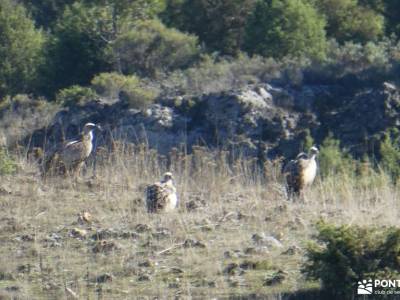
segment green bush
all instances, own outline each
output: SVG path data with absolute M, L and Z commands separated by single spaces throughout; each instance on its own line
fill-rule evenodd
M 240 51 L 243 41 L 245 27 L 249 14 L 252 13 L 256 0 L 218 0 L 214 1 L 204 0 L 170 0 L 166 10 L 162 16 L 166 23 L 183 31 L 192 33 L 199 37 L 200 41 L 204 43 L 209 53 L 216 52 L 226 55 L 237 55 Z
M 17 170 L 17 164 L 14 159 L 10 156 L 7 150 L 3 148 L 1 148 L 0 151 L 0 175 L 7 175 L 14 174 Z
M 327 21 L 326 31 L 328 36 L 334 38 L 340 42 L 352 40 L 356 42 L 365 42 L 376 39 L 383 35 L 384 29 L 384 18 L 380 13 L 371 9 L 367 6 L 362 6 L 358 0 L 319 0 L 314 2 L 320 14 L 324 16 Z
M 98 96 L 94 90 L 90 88 L 84 87 L 77 85 L 73 85 L 73 86 L 60 90 L 56 96 L 56 101 L 64 106 L 68 106 L 79 105 L 81 106 L 86 104 L 88 102 L 93 100 L 97 98 Z
M 349 225 L 336 226 L 320 221 L 317 225 L 317 231 L 316 240 L 310 243 L 307 249 L 306 256 L 307 260 L 303 266 L 303 271 L 309 279 L 317 279 L 321 281 L 323 290 L 338 297 L 338 296 L 350 298 L 350 295 L 354 295 L 357 282 L 362 279 L 387 278 L 398 278 L 400 267 L 400 229 L 394 228 L 385 229 L 373 228 L 365 228 L 357 226 L 347 226 Z
M 199 63 L 185 70 L 178 70 L 173 72 L 160 81 L 165 91 L 172 94 L 176 93 L 181 94 L 199 95 L 240 88 L 248 84 L 268 81 L 274 78 L 280 78 L 287 68 L 293 68 L 293 64 L 288 63 L 288 61 L 277 61 L 271 58 L 265 58 L 257 55 L 250 57 L 245 54 L 239 54 L 236 59 L 222 58 L 218 58 L 208 55 L 203 55 Z M 302 61 L 297 63 L 301 65 Z
M 157 96 L 157 92 L 145 84 L 141 79 L 134 75 L 126 76 L 116 73 L 102 73 L 93 78 L 92 83 L 93 88 L 100 96 L 111 99 L 118 99 L 125 102 L 132 108 L 143 108 L 152 103 Z
M 328 53 L 328 61 L 338 64 L 344 68 L 344 67 L 352 72 L 359 72 L 371 67 L 384 67 L 388 66 L 391 57 L 389 53 L 392 48 L 396 46 L 391 40 L 385 40 L 378 43 L 369 42 L 364 45 L 352 42 L 348 42 L 341 46 L 335 42 L 331 42 Z
M 306 129 L 303 134 L 303 138 L 301 144 L 302 151 L 305 152 L 309 151 L 310 148 L 314 145 L 315 145 L 315 142 L 313 138 L 309 129 Z
M 253 14 L 249 18 L 247 25 L 244 48 L 248 53 L 279 58 L 290 55 L 295 57 L 304 56 L 321 59 L 325 56 L 326 46 L 325 29 L 325 20 L 316 10 L 313 6 L 305 1 L 279 0 L 273 0 L 269 1 L 259 0 L 255 6 Z
M 334 40 L 330 40 L 328 43 L 326 58 L 322 63 L 315 63 L 306 68 L 307 80 L 315 80 L 318 82 L 344 83 L 348 86 L 357 88 L 361 82 L 366 86 L 377 85 L 381 85 L 383 81 L 394 80 L 398 77 L 398 66 L 400 59 L 400 44 L 394 39 L 383 39 L 378 42 L 367 42 L 366 44 L 356 43 L 351 41 L 340 44 Z M 342 81 L 348 75 L 354 82 L 348 80 Z
M 146 76 L 154 76 L 157 72 L 170 71 L 176 69 L 187 67 L 199 58 L 200 50 L 198 46 L 196 36 L 185 34 L 174 29 L 170 29 L 157 20 L 140 21 L 133 29 L 122 35 L 116 40 L 114 51 L 120 57 L 122 72 L 129 74 L 139 73 Z
M 43 46 L 45 41 L 45 37 L 42 31 L 36 29 L 33 22 L 27 15 L 26 11 L 23 6 L 12 0 L 1 0 L 0 5 L 0 99 L 7 94 L 13 95 L 18 93 L 31 92 L 36 83 L 38 70 L 43 61 Z
M 353 175 L 356 170 L 356 161 L 352 159 L 349 153 L 340 149 L 340 141 L 335 139 L 331 133 L 324 139 L 320 148 L 319 161 L 319 165 L 322 178 L 323 177 L 336 174 L 347 175 Z
M 137 80 L 130 76 L 126 76 L 113 72 L 111 73 L 102 73 L 95 76 L 91 81 L 92 87 L 97 93 L 99 95 L 106 98 L 118 98 L 120 92 L 128 85 L 132 84 L 132 82 L 137 85 Z
M 380 162 L 383 169 L 386 172 L 390 175 L 394 182 L 397 182 L 400 177 L 400 157 L 399 138 L 399 133 L 398 129 L 394 129 L 389 132 L 385 133 L 383 140 L 380 145 L 380 152 L 381 160 Z

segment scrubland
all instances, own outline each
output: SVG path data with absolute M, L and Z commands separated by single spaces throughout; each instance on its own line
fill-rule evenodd
M 145 147 L 121 146 L 110 152 L 98 148 L 96 159 L 89 162 L 78 179 L 59 177 L 41 178 L 37 162 L 22 153 L 15 155 L 16 172 L 0 177 L 0 299 L 65 299 L 84 298 L 88 299 L 219 298 L 261 298 L 278 299 L 294 297 L 307 291 L 318 289 L 319 283 L 306 280 L 301 272 L 305 250 L 315 231 L 315 223 L 320 219 L 336 224 L 392 226 L 400 223 L 397 207 L 399 191 L 384 174 L 368 173 L 358 178 L 345 175 L 319 178 L 306 193 L 303 201 L 288 201 L 280 171 L 281 161 L 266 162 L 263 167 L 254 159 L 238 158 L 233 161 L 225 151 L 216 152 L 196 147 L 191 155 L 177 149 L 165 157 Z M 180 201 L 179 208 L 173 213 L 147 214 L 144 203 L 143 194 L 145 185 L 159 179 L 166 169 L 174 173 Z

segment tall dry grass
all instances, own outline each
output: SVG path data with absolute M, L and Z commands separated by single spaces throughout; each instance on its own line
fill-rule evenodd
M 78 180 L 58 177 L 41 180 L 37 162 L 27 160 L 23 152 L 15 157 L 18 164 L 17 174 L 0 176 L 0 296 L 22 299 L 43 298 L 71 299 L 71 291 L 81 297 L 92 299 L 170 298 L 177 296 L 185 298 L 200 298 L 223 297 L 256 294 L 280 299 L 283 294 L 317 286 L 304 280 L 299 270 L 303 259 L 304 248 L 314 232 L 314 223 L 320 219 L 339 224 L 380 225 L 399 225 L 398 202 L 398 190 L 384 173 L 372 172 L 359 178 L 352 174 L 343 174 L 320 179 L 306 192 L 305 201 L 289 202 L 286 197 L 279 161 L 261 164 L 257 160 L 243 157 L 232 158 L 229 153 L 197 147 L 189 155 L 184 149 L 173 149 L 169 155 L 163 156 L 143 145 L 136 146 L 128 143 L 114 142 L 111 149 L 97 148 L 96 159 L 90 160 Z M 180 201 L 179 209 L 169 214 L 147 214 L 142 193 L 146 185 L 160 179 L 166 170 L 174 172 Z M 103 253 L 92 252 L 98 242 L 91 237 L 96 234 L 115 246 Z M 78 214 L 83 211 L 90 212 L 94 220 L 91 224 L 78 224 Z M 266 285 L 266 280 L 279 272 L 285 275 L 282 281 L 272 286 Z M 273 245 L 263 240 L 256 242 L 253 235 L 275 238 L 281 245 Z M 87 231 L 85 236 L 73 235 L 76 229 Z

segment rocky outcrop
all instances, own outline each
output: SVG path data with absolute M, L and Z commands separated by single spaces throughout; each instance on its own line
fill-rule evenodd
M 99 123 L 107 129 L 97 142 L 106 144 L 108 139 L 128 141 L 134 143 L 144 143 L 164 154 L 172 148 L 184 144 L 190 149 L 193 145 L 206 145 L 211 148 L 216 147 L 247 155 L 269 158 L 279 155 L 294 156 L 298 151 L 308 129 L 318 143 L 330 132 L 357 155 L 368 152 L 373 153 L 382 133 L 389 128 L 400 125 L 400 97 L 398 87 L 385 82 L 380 88 L 348 91 L 339 86 L 304 86 L 298 89 L 267 84 L 248 86 L 240 90 L 230 91 L 193 97 L 162 98 L 145 110 L 131 109 L 121 101 L 112 104 L 95 100 L 82 106 L 72 106 L 64 108 L 55 115 L 50 125 L 45 129 L 37 130 L 30 140 L 32 146 L 42 146 L 45 140 L 53 142 L 63 136 L 67 137 L 76 134 L 84 123 L 89 121 Z

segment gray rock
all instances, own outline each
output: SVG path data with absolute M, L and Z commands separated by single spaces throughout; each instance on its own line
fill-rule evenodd
M 186 239 L 183 244 L 183 247 L 186 248 L 206 248 L 206 245 L 200 241 L 192 239 Z
M 140 274 L 137 279 L 137 280 L 141 282 L 144 281 L 151 281 L 151 276 L 147 274 Z
M 236 271 L 239 267 L 240 266 L 236 263 L 230 263 L 224 268 L 223 273 L 226 275 L 234 275 L 235 273 L 235 269 Z
M 192 146 L 202 143 L 210 147 L 222 147 L 235 153 L 266 159 L 282 155 L 289 158 L 296 156 L 304 139 L 306 130 L 310 130 L 317 143 L 321 142 L 329 130 L 341 141 L 341 145 L 351 150 L 353 154 L 359 157 L 366 153 L 377 153 L 382 136 L 387 129 L 400 126 L 400 94 L 396 85 L 384 81 L 380 87 L 360 88 L 335 85 L 307 85 L 291 87 L 268 83 L 246 86 L 239 90 L 233 90 L 217 93 L 194 96 L 176 96 L 159 100 L 145 110 L 131 109 L 121 102 L 97 100 L 81 105 L 73 105 L 56 112 L 49 126 L 36 130 L 26 138 L 26 143 L 33 147 L 46 147 L 62 139 L 76 136 L 83 124 L 89 121 L 100 123 L 107 129 L 103 134 L 96 137 L 96 145 L 109 145 L 111 139 L 116 140 L 120 139 L 134 144 L 143 143 L 165 155 L 172 149 L 186 143 L 189 153 Z
M 283 246 L 281 242 L 274 237 L 269 235 L 267 235 L 264 233 L 259 234 L 255 233 L 257 234 L 253 234 L 252 239 L 255 244 L 265 246 L 269 248 L 282 248 Z
M 95 280 L 96 283 L 102 283 L 111 282 L 113 280 L 113 276 L 112 275 L 108 273 L 103 273 L 105 274 L 102 274 L 96 277 Z
M 278 270 L 278 271 L 267 277 L 264 282 L 264 286 L 273 286 L 277 285 L 281 283 L 286 279 L 287 273 L 281 270 Z

